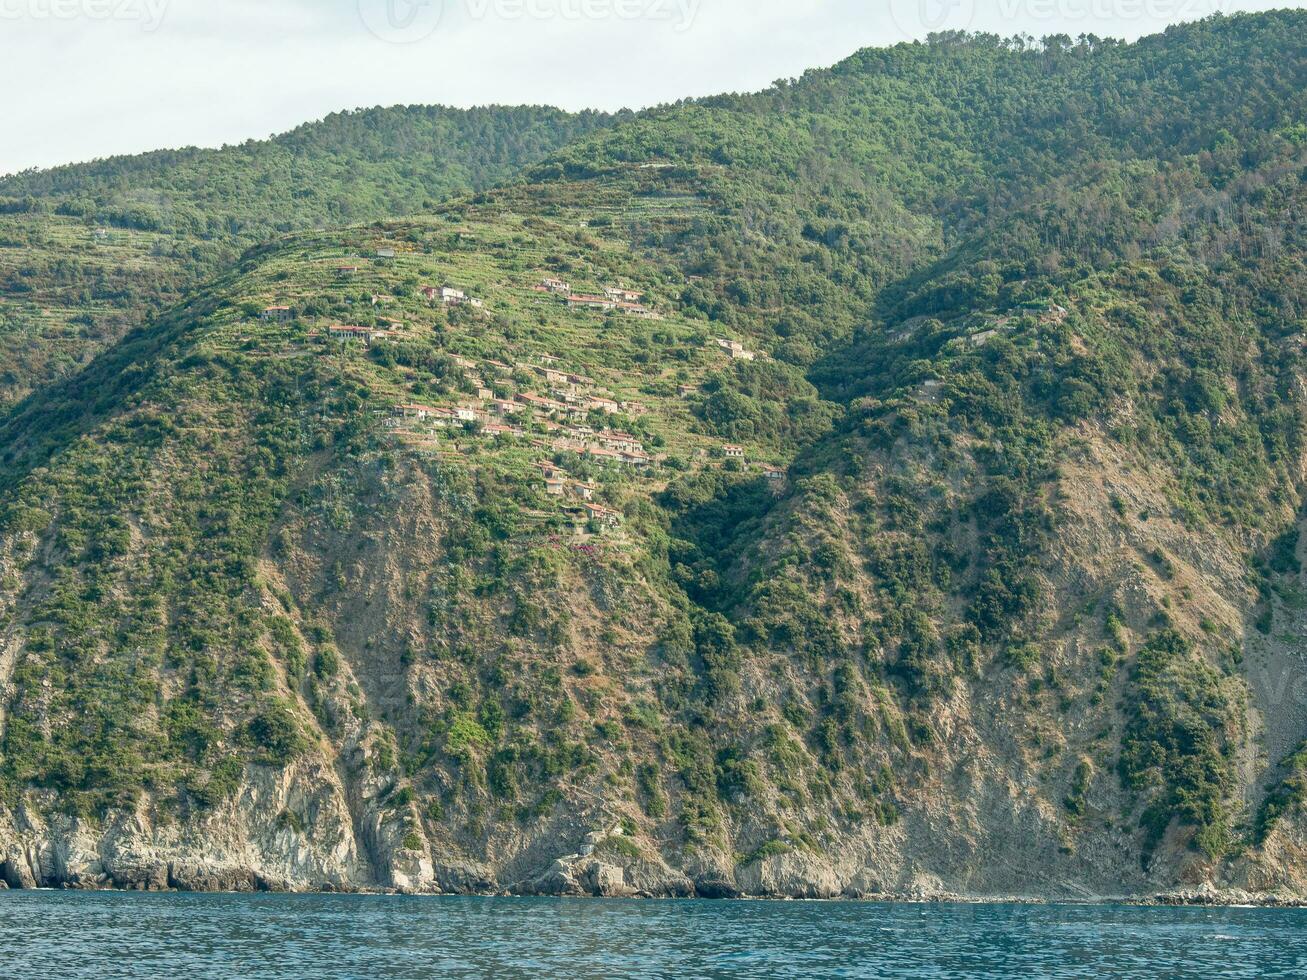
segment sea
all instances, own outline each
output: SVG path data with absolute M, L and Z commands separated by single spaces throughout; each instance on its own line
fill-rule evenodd
M 375 896 L 217 895 L 0 891 L 0 978 L 304 978 L 378 980 L 389 978 L 892 978 L 1307 977 L 1307 910 L 1098 906 L 578 900 Z

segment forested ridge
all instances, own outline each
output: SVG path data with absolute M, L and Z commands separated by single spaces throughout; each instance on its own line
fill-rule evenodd
M 0 815 L 0 846 L 76 839 L 92 853 L 75 884 L 122 883 L 152 861 L 194 859 L 217 834 L 237 835 L 264 879 L 282 884 L 612 894 L 990 894 L 1146 896 L 1204 884 L 1266 896 L 1303 895 L 1303 677 L 1304 182 L 1307 178 L 1302 12 L 1212 18 L 1139 41 L 958 35 L 870 51 L 755 94 L 698 99 L 618 119 L 589 119 L 555 152 L 507 151 L 526 166 L 512 181 L 459 170 L 466 196 L 417 193 L 432 173 L 410 164 L 414 111 L 380 117 L 368 157 L 411 177 L 422 207 L 400 220 L 330 212 L 330 191 L 303 202 L 301 230 L 260 247 L 66 379 L 40 387 L 0 422 L 0 636 Z M 140 186 L 184 186 L 200 164 L 188 154 L 13 177 L 0 191 L 119 207 Z M 217 184 L 186 221 L 240 220 Z M 317 160 L 314 140 L 293 133 L 279 152 Z M 258 164 L 231 165 L 232 188 L 257 178 Z

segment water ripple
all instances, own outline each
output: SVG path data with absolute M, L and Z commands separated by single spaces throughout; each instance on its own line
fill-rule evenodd
M 1307 913 L 1289 910 L 977 905 L 900 906 L 857 903 L 669 902 L 308 896 L 167 895 L 51 892 L 0 892 L 0 977 L 46 976 L 90 980 L 260 977 L 358 980 L 490 977 L 647 978 L 684 977 L 722 978 L 1185 977 L 1267 978 L 1307 976 Z

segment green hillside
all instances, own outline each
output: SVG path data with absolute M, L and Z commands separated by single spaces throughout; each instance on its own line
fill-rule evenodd
M 397 107 L 336 114 L 271 139 L 211 150 L 164 151 L 0 177 L 0 406 L 83 364 L 130 328 L 177 301 L 187 290 L 232 262 L 244 249 L 290 231 L 407 215 L 445 198 L 497 184 L 577 138 L 617 119 L 602 113 L 568 114 L 554 109 L 533 107 L 456 110 L 437 107 Z
M 872 52 L 768 91 L 661 108 L 571 143 L 513 183 L 387 222 L 303 231 L 260 248 L 66 380 L 43 387 L 0 424 L 0 680 L 0 878 L 80 885 L 343 887 L 612 894 L 1147 896 L 1200 885 L 1303 896 L 1302 704 L 1302 569 L 1305 106 L 1303 13 L 1218 18 L 1133 44 L 956 37 Z M 72 841 L 81 863 L 57 865 L 40 849 Z

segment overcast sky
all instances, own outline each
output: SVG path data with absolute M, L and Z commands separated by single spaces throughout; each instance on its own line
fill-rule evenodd
M 751 90 L 838 61 L 863 46 L 896 43 L 942 29 L 963 28 L 1009 34 L 1093 33 L 1132 38 L 1219 11 L 1262 10 L 1307 4 L 1250 0 L 0 0 L 0 122 L 0 173 L 161 147 L 220 144 L 267 136 L 339 109 L 396 104 L 549 103 L 570 109 L 642 107 L 692 95 Z

